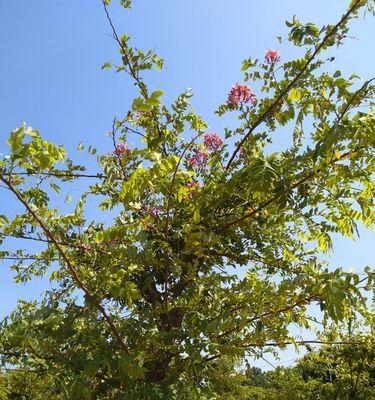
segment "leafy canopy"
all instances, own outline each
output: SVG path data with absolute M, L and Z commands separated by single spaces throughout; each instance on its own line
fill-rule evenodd
M 264 61 L 248 57 L 243 63 L 244 83 L 234 85 L 226 102 L 217 108 L 218 117 L 230 113 L 238 118 L 238 126 L 211 134 L 204 120 L 189 107 L 190 90 L 182 93 L 171 105 L 163 103 L 163 90 L 149 90 L 141 71 L 162 68 L 164 61 L 151 50 L 144 51 L 132 46 L 129 37 L 117 34 L 109 13 L 109 0 L 103 0 L 103 7 L 120 53 L 119 65 L 106 62 L 102 68 L 123 72 L 134 82 L 140 93 L 123 117 L 114 119 L 110 135 L 113 142 L 113 153 L 104 155 L 91 146 L 86 150 L 97 158 L 98 172 L 92 173 L 70 160 L 62 146 L 45 141 L 37 131 L 25 125 L 10 133 L 9 154 L 0 159 L 0 180 L 23 208 L 16 216 L 0 215 L 1 258 L 11 260 L 19 283 L 50 272 L 54 289 L 47 292 L 42 302 L 20 302 L 18 307 L 0 326 L 0 352 L 3 365 L 12 365 L 46 376 L 57 398 L 84 399 L 127 399 L 142 398 L 215 399 L 245 358 L 292 345 L 306 344 L 291 327 L 296 326 L 308 331 L 316 328 L 313 304 L 322 310 L 317 342 L 325 342 L 325 328 L 359 315 L 370 324 L 372 320 L 365 295 L 373 283 L 373 270 L 367 266 L 365 279 L 341 269 L 329 270 L 326 261 L 335 233 L 354 239 L 358 222 L 369 228 L 374 225 L 374 86 L 371 80 L 363 81 L 356 75 L 344 77 L 339 70 L 329 74 L 334 59 L 324 53 L 342 45 L 347 35 L 349 22 L 367 10 L 373 11 L 374 1 L 353 0 L 337 24 L 320 27 L 294 19 L 288 23 L 288 40 L 304 53 L 299 59 L 281 60 L 278 51 L 267 51 Z M 86 190 L 71 212 L 64 213 L 51 205 L 52 192 L 63 193 L 79 181 Z M 273 137 L 284 126 L 293 137 L 290 147 L 272 154 L 268 149 Z M 125 143 L 131 135 L 140 136 L 140 146 L 132 149 Z M 19 249 L 10 251 L 9 238 L 20 239 Z M 259 93 L 251 89 L 253 82 L 263 82 Z M 25 240 L 39 245 L 28 251 Z M 97 206 L 94 220 L 86 215 Z M 131 2 L 121 1 L 127 9 Z

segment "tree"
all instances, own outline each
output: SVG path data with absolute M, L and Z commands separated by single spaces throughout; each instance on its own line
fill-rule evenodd
M 370 399 L 375 396 L 374 383 L 375 362 L 373 336 L 361 334 L 354 337 L 349 345 L 342 345 L 326 346 L 314 351 L 311 349 L 303 358 L 299 359 L 294 367 L 278 367 L 271 371 L 264 372 L 260 369 L 252 368 L 247 369 L 249 394 L 245 398 L 253 400 L 257 399 L 280 400 L 286 399 L 290 400 L 361 400 Z
M 315 326 L 309 305 L 320 305 L 323 328 L 316 342 L 325 342 L 324 327 L 359 315 L 370 318 L 365 296 L 373 281 L 373 272 L 366 268 L 367 278 L 360 280 L 357 274 L 326 268 L 325 256 L 332 249 L 331 235 L 338 233 L 354 239 L 358 221 L 369 227 L 373 226 L 375 117 L 371 103 L 375 92 L 372 80 L 362 81 L 355 74 L 346 79 L 339 70 L 330 75 L 325 68 L 335 60 L 324 58 L 324 52 L 342 44 L 347 36 L 349 22 L 366 10 L 374 12 L 374 1 L 354 0 L 337 24 L 319 27 L 295 19 L 288 23 L 290 42 L 304 51 L 303 57 L 282 63 L 279 52 L 268 50 L 263 62 L 248 57 L 242 65 L 245 83 L 232 86 L 226 103 L 218 107 L 217 116 L 233 112 L 241 122 L 236 129 L 224 128 L 225 136 L 207 132 L 206 122 L 189 107 L 190 90 L 183 93 L 170 105 L 162 104 L 162 90 L 150 91 L 142 77 L 142 71 L 162 67 L 163 61 L 152 51 L 143 51 L 131 46 L 129 36 L 119 36 L 109 14 L 109 0 L 103 0 L 103 7 L 121 56 L 118 67 L 106 62 L 103 67 L 126 73 L 134 82 L 140 93 L 123 118 L 115 118 L 112 126 L 113 154 L 101 154 L 93 147 L 87 148 L 96 158 L 100 172 L 91 173 L 67 157 L 64 147 L 45 141 L 38 131 L 24 125 L 9 134 L 10 153 L 0 160 L 0 182 L 23 208 L 16 216 L 0 215 L 1 258 L 13 260 L 19 282 L 50 272 L 55 289 L 49 291 L 41 302 L 20 302 L 18 307 L 1 325 L 0 349 L 3 363 L 47 375 L 54 390 L 70 399 L 118 399 L 151 398 L 206 399 L 223 398 L 221 394 L 244 389 L 236 371 L 245 357 L 307 342 L 293 335 L 289 328 L 293 324 L 308 330 Z M 92 180 L 72 212 L 63 214 L 49 204 L 52 192 L 64 192 L 72 182 Z M 268 146 L 274 132 L 286 125 L 294 137 L 292 147 L 269 155 Z M 131 148 L 125 143 L 130 135 L 140 135 L 142 142 L 138 148 Z M 7 245 L 8 237 L 21 240 L 20 250 L 11 251 Z M 24 241 L 33 241 L 44 248 L 36 252 L 26 251 Z M 260 93 L 254 93 L 248 85 L 256 80 L 264 83 Z M 98 205 L 96 220 L 89 220 L 85 211 Z M 231 268 L 247 272 L 239 276 L 230 272 Z M 115 216 L 109 224 L 106 216 L 109 209 Z M 32 262 L 28 268 L 22 267 L 25 260 Z M 123 6 L 130 7 L 130 2 L 122 1 Z
M 25 400 L 62 399 L 67 398 L 59 390 L 54 387 L 54 379 L 50 376 L 43 373 L 40 374 L 32 370 L 22 370 L 16 369 L 14 370 L 10 369 L 0 375 L 0 400 L 9 400 L 13 399 L 18 400 Z

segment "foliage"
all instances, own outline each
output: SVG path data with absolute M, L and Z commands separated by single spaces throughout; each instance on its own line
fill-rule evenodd
M 375 397 L 375 365 L 374 342 L 373 337 L 366 335 L 360 335 L 348 345 L 338 345 L 320 348 L 317 352 L 310 350 L 303 358 L 299 359 L 295 367 L 277 367 L 275 370 L 264 372 L 257 368 L 249 368 L 247 372 L 249 390 L 246 399 L 289 400 L 367 400 Z
M 371 79 L 363 82 L 355 75 L 346 78 L 339 72 L 327 73 L 334 58 L 324 58 L 324 51 L 342 44 L 348 32 L 348 22 L 373 6 L 373 1 L 354 0 L 336 25 L 317 26 L 294 19 L 289 23 L 289 41 L 305 53 L 298 59 L 281 62 L 279 53 L 268 49 L 264 63 L 250 58 L 243 62 L 244 84 L 235 84 L 229 94 L 228 101 L 218 107 L 217 116 L 232 113 L 241 121 L 236 128 L 223 128 L 224 135 L 210 134 L 206 122 L 189 107 L 190 90 L 183 93 L 170 105 L 163 104 L 163 90 L 150 90 L 141 76 L 142 70 L 161 69 L 164 61 L 151 50 L 144 51 L 131 46 L 129 36 L 118 36 L 110 17 L 107 0 L 102 3 L 120 52 L 120 65 L 105 62 L 104 66 L 129 75 L 140 92 L 123 118 L 112 121 L 113 154 L 101 154 L 92 146 L 86 150 L 95 156 L 100 172 L 91 174 L 68 158 L 63 147 L 44 141 L 37 131 L 25 125 L 13 131 L 9 139 L 10 152 L 0 160 L 0 180 L 23 208 L 16 216 L 0 215 L 1 258 L 13 261 L 17 280 L 22 282 L 49 272 L 53 287 L 41 302 L 22 302 L 0 325 L 0 350 L 3 365 L 13 366 L 46 376 L 57 394 L 70 399 L 217 399 L 243 396 L 243 380 L 236 372 L 247 355 L 254 356 L 291 344 L 305 344 L 291 329 L 292 325 L 308 330 L 313 328 L 311 304 L 319 305 L 322 319 L 317 341 L 326 341 L 325 328 L 360 315 L 368 321 L 372 318 L 365 298 L 373 283 L 373 269 L 366 267 L 366 279 L 339 269 L 329 270 L 326 262 L 335 233 L 354 239 L 358 222 L 370 228 L 374 223 L 374 90 Z M 52 207 L 53 192 L 69 191 L 69 184 L 93 180 L 70 213 Z M 290 147 L 270 155 L 269 148 L 273 135 L 286 125 L 294 140 Z M 125 143 L 131 135 L 140 135 L 140 146 L 132 149 Z M 9 237 L 21 240 L 20 249 L 12 251 L 8 244 Z M 44 247 L 34 252 L 26 250 L 25 239 Z M 252 82 L 264 83 L 258 94 L 246 86 Z M 93 220 L 87 213 L 99 204 Z
M 264 371 L 259 368 L 249 366 L 245 371 L 233 372 L 231 364 L 222 363 L 220 372 L 216 370 L 209 380 L 214 385 L 217 399 L 266 400 L 365 400 L 373 398 L 375 394 L 375 359 L 373 337 L 368 334 L 358 334 L 345 344 L 322 347 L 316 350 L 309 348 L 306 355 L 298 359 L 295 366 L 289 367 L 276 367 L 272 370 Z M 50 398 L 57 399 L 63 399 L 67 398 L 59 383 L 56 379 L 53 371 L 48 372 L 25 370 L 9 370 L 2 375 L 0 382 L 0 399 L 12 399 L 33 400 Z M 179 393 L 182 398 L 188 398 L 182 387 Z

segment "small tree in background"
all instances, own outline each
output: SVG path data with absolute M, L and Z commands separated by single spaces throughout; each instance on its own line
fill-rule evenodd
M 375 398 L 375 360 L 373 335 L 367 334 L 360 334 L 350 338 L 350 343 L 342 345 L 325 346 L 316 351 L 309 350 L 303 358 L 299 359 L 295 367 L 277 367 L 272 371 L 264 372 L 258 368 L 249 368 L 246 374 L 248 378 L 247 386 L 248 390 L 243 398 L 254 400 L 264 399 L 271 400 L 364 400 Z
M 368 267 L 366 279 L 339 269 L 328 271 L 323 255 L 332 249 L 331 235 L 338 233 L 354 239 L 359 221 L 369 228 L 373 225 L 375 117 L 372 102 L 375 88 L 371 80 L 361 81 L 356 74 L 346 78 L 338 71 L 330 75 L 324 68 L 335 59 L 323 57 L 325 51 L 343 43 L 348 31 L 348 23 L 366 10 L 374 11 L 374 1 L 354 0 L 337 24 L 318 27 L 295 20 L 288 22 L 290 43 L 305 50 L 304 57 L 283 61 L 278 51 L 267 50 L 260 61 L 250 58 L 243 61 L 244 83 L 234 84 L 225 103 L 218 107 L 217 116 L 232 113 L 239 117 L 239 127 L 210 133 L 204 120 L 189 108 L 190 91 L 184 92 L 169 106 L 162 102 L 163 91 L 149 89 L 142 77 L 142 70 L 160 69 L 164 62 L 152 51 L 143 51 L 131 46 L 129 37 L 117 34 L 109 13 L 109 0 L 102 2 L 122 59 L 118 67 L 107 63 L 102 67 L 124 72 L 140 91 L 130 110 L 112 122 L 113 154 L 100 154 L 90 146 L 89 151 L 95 154 L 100 172 L 91 174 L 68 158 L 63 147 L 45 141 L 36 130 L 26 126 L 14 130 L 9 137 L 10 153 L 0 161 L 0 182 L 24 208 L 15 217 L 0 215 L 1 258 L 13 260 L 19 282 L 50 272 L 54 287 L 41 302 L 20 302 L 18 307 L 1 325 L 0 351 L 3 363 L 48 376 L 56 399 L 128 399 L 145 398 L 208 399 L 223 398 L 223 388 L 242 391 L 243 382 L 236 371 L 246 356 L 285 347 L 289 343 L 299 346 L 307 342 L 291 333 L 292 324 L 308 331 L 315 326 L 311 304 L 318 304 L 322 313 L 322 328 L 315 343 L 336 341 L 325 336 L 325 328 L 360 314 L 368 322 L 371 318 L 364 293 L 371 288 L 373 273 Z M 69 184 L 92 178 L 92 183 L 71 212 L 64 214 L 49 205 L 51 193 L 69 190 Z M 268 147 L 274 132 L 286 125 L 294 139 L 290 148 L 270 154 Z M 34 241 L 45 247 L 36 253 L 25 250 L 23 241 L 20 250 L 9 251 L 8 238 Z M 141 146 L 131 149 L 126 143 L 131 134 L 141 136 Z M 89 220 L 85 211 L 98 205 L 95 220 Z M 255 94 L 251 83 L 262 82 L 261 90 Z M 108 224 L 108 209 L 116 216 Z M 24 269 L 24 260 L 32 263 Z M 84 295 L 77 298 L 77 288 Z

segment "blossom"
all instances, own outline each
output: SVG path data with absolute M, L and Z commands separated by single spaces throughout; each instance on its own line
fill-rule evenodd
M 215 133 L 211 133 L 209 134 L 205 134 L 203 138 L 204 144 L 208 150 L 212 151 L 216 151 L 220 149 L 221 148 L 223 144 L 223 140 Z
M 114 149 L 113 154 L 117 155 L 118 156 L 122 156 L 125 152 L 127 153 L 131 153 L 131 150 L 127 144 L 121 143 L 117 143 L 116 146 L 115 151 Z
M 187 183 L 187 186 L 190 190 L 187 197 L 191 199 L 194 195 L 196 193 L 197 189 L 199 189 L 203 186 L 199 183 L 194 181 Z
M 191 181 L 193 182 L 190 182 L 186 185 L 190 188 L 201 188 L 201 184 L 197 183 L 199 182 Z
M 280 55 L 278 51 L 276 49 L 275 51 L 273 50 L 268 49 L 265 56 L 265 59 L 268 64 L 274 64 L 280 61 Z
M 247 86 L 242 84 L 236 83 L 231 89 L 228 96 L 228 103 L 233 106 L 237 105 L 241 103 L 245 103 L 249 102 L 254 103 L 256 95 L 250 90 L 251 89 Z
M 143 113 L 139 111 L 136 111 L 134 115 L 134 121 L 136 121 L 140 119 L 143 115 Z
M 204 169 L 206 165 L 208 157 L 208 154 L 205 152 L 198 150 L 196 150 L 194 155 L 190 156 L 187 160 L 189 166 L 193 168 Z

